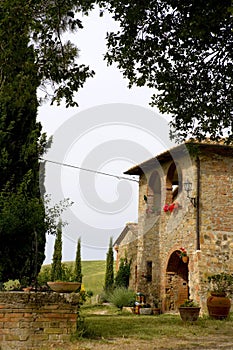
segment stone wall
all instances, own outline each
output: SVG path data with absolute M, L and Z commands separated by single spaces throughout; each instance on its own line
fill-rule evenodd
M 159 167 L 153 160 L 142 168 L 145 172 L 140 174 L 139 193 L 138 232 L 137 248 L 130 246 L 130 251 L 136 251 L 137 258 L 135 263 L 138 275 L 135 291 L 147 293 L 147 300 L 152 300 L 153 296 L 157 294 L 162 303 L 163 311 L 170 310 L 175 304 L 176 296 L 173 290 L 179 290 L 178 286 L 179 280 L 175 277 L 171 279 L 172 273 L 180 274 L 176 270 L 168 272 L 168 266 L 171 262 L 171 258 L 181 247 L 185 247 L 189 256 L 188 269 L 188 296 L 200 303 L 203 312 L 207 312 L 206 303 L 208 292 L 207 276 L 216 273 L 224 272 L 232 273 L 233 267 L 233 149 L 229 147 L 206 145 L 199 148 L 200 170 L 200 191 L 199 228 L 197 224 L 197 218 L 198 212 L 187 196 L 183 185 L 187 178 L 193 185 L 190 197 L 197 197 L 198 170 L 196 157 L 183 152 L 179 153 L 174 163 L 172 156 L 162 154 Z M 152 261 L 152 278 L 149 282 L 144 276 L 146 272 L 146 265 L 148 261 Z M 163 205 L 170 204 L 175 201 L 179 207 L 172 212 L 163 212 Z M 155 187 L 160 183 L 161 193 L 155 188 L 153 197 L 152 180 L 159 176 L 159 181 L 154 181 Z M 178 185 L 178 192 L 174 199 L 173 192 L 173 178 Z M 198 227 L 199 233 L 200 250 L 198 244 Z M 140 171 L 136 166 L 135 175 Z M 172 299 L 171 304 L 168 306 L 168 299 Z
M 127 223 L 125 229 L 123 229 L 127 232 L 126 234 L 122 239 L 120 243 L 120 250 L 118 245 L 115 246 L 115 250 L 117 251 L 117 256 L 116 269 L 118 270 L 120 262 L 120 260 L 125 258 L 126 256 L 129 262 L 131 260 L 130 281 L 129 288 L 133 290 L 137 289 L 138 276 L 137 269 L 137 260 L 138 238 L 138 233 L 137 224 L 133 223 Z
M 200 240 L 201 250 L 199 260 L 199 279 L 200 297 L 205 300 L 206 290 L 205 281 L 208 275 L 224 271 L 230 273 L 233 271 L 233 155 L 227 151 L 218 155 L 214 150 L 210 150 L 207 154 L 202 154 L 200 158 L 201 162 L 201 186 L 200 209 L 201 216 L 200 219 Z
M 48 345 L 55 344 L 60 344 L 70 340 L 71 334 L 75 332 L 76 328 L 79 295 L 74 293 L 70 294 L 32 292 L 0 292 L 0 350 L 42 350 L 48 349 Z

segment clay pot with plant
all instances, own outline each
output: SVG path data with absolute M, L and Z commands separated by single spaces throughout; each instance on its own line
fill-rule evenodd
M 187 321 L 197 321 L 199 316 L 200 310 L 201 309 L 198 303 L 194 302 L 193 299 L 189 299 L 184 301 L 184 303 L 180 305 L 179 309 L 180 315 L 182 320 L 186 322 Z
M 187 254 L 187 250 L 183 247 L 182 246 L 179 250 L 178 254 L 180 258 L 180 259 L 183 261 L 181 262 L 188 263 L 189 259 L 188 255 Z
M 230 298 L 233 294 L 233 275 L 224 272 L 208 276 L 208 280 L 210 292 L 210 295 L 207 300 L 207 306 L 210 318 L 220 319 L 224 319 L 228 317 L 230 311 L 231 305 L 231 300 Z

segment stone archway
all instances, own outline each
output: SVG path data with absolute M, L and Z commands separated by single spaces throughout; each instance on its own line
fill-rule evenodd
M 178 254 L 178 251 L 174 251 L 171 255 L 169 259 L 166 271 L 166 283 L 165 290 L 166 298 L 165 307 L 165 311 L 177 311 L 179 306 L 187 299 L 189 298 L 188 274 L 188 263 L 183 263 Z

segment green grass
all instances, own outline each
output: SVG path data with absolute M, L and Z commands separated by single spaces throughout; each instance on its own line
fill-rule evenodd
M 166 338 L 172 340 L 176 340 L 176 346 L 186 343 L 201 348 L 204 341 L 208 344 L 213 342 L 215 345 L 219 342 L 227 343 L 232 340 L 233 324 L 233 313 L 229 320 L 214 320 L 207 317 L 201 317 L 195 322 L 183 322 L 178 314 L 166 314 L 155 316 L 146 316 L 122 313 L 117 308 L 104 306 L 89 306 L 85 305 L 81 307 L 81 315 L 84 316 L 85 324 L 88 330 L 88 336 L 94 339 L 104 339 L 108 340 L 121 338 L 135 340 L 135 339 L 149 341 L 159 341 Z
M 101 293 L 103 289 L 104 284 L 105 276 L 106 261 L 82 261 L 82 266 L 83 282 L 85 289 L 85 290 L 89 290 L 93 292 L 95 296 L 96 295 Z

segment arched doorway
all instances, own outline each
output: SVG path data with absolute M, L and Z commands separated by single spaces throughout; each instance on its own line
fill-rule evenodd
M 188 263 L 184 263 L 180 258 L 178 254 L 179 251 L 174 251 L 171 255 L 169 259 L 166 271 L 166 285 L 165 289 L 166 297 L 165 307 L 165 311 L 177 311 L 179 306 L 187 299 L 189 298 L 188 274 Z

